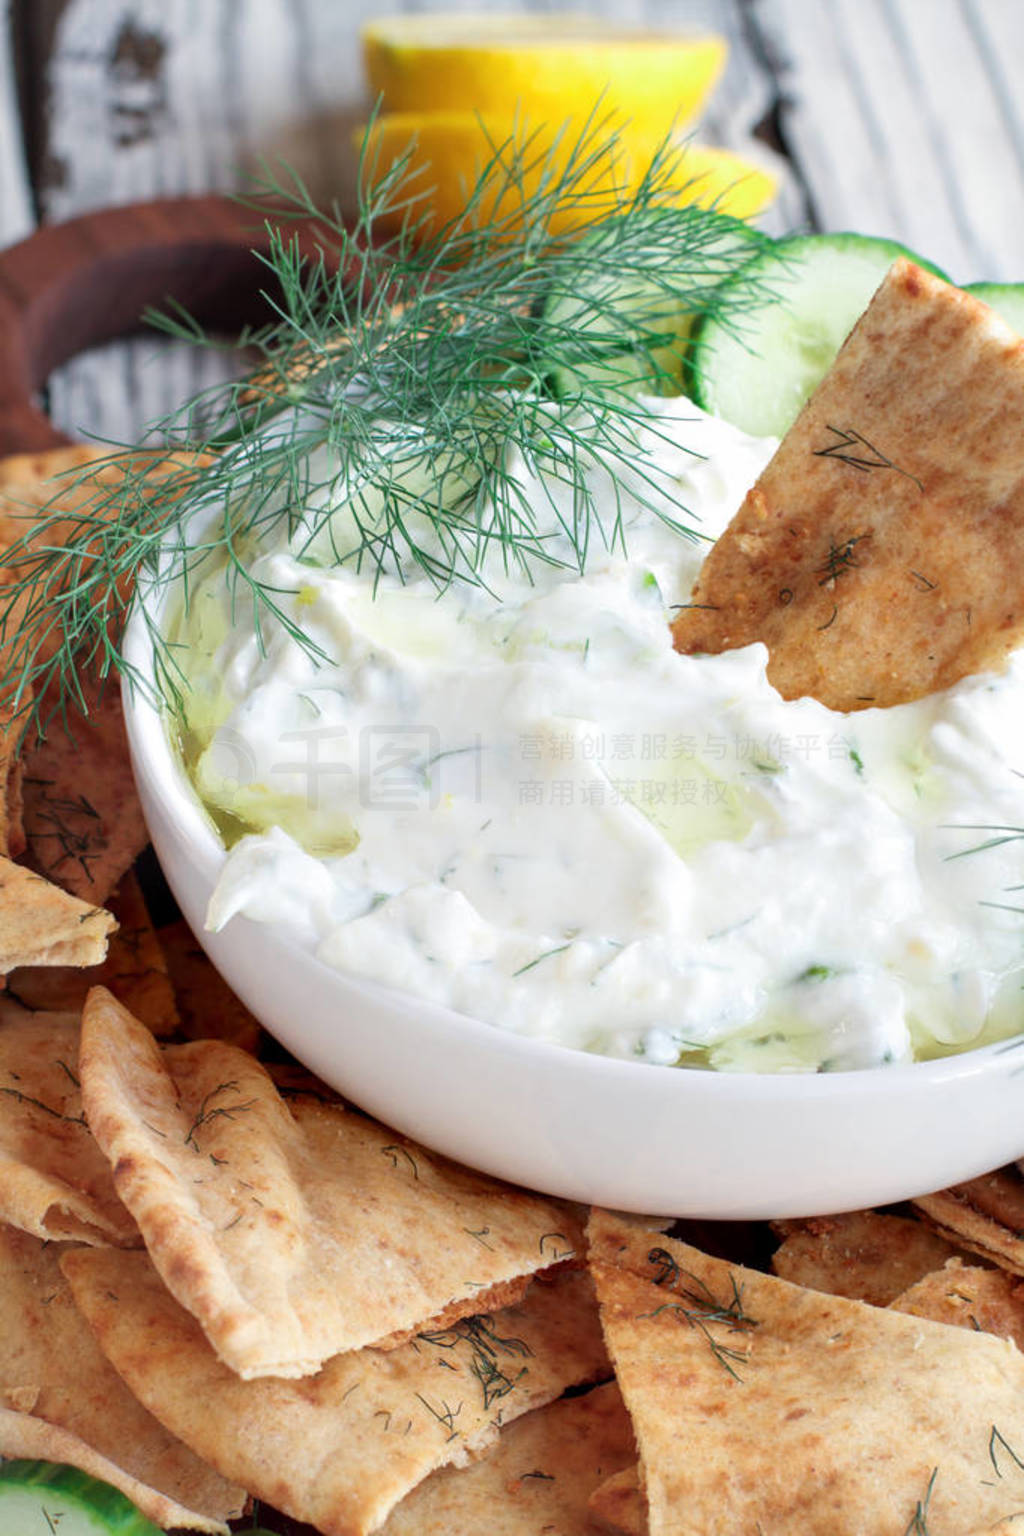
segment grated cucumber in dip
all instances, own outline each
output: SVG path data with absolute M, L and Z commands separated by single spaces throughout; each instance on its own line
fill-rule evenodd
M 621 515 L 624 540 L 589 548 L 585 574 L 533 562 L 529 579 L 494 560 L 483 587 L 455 581 L 440 595 L 418 569 L 364 576 L 334 558 L 359 542 L 340 494 L 330 564 L 297 559 L 286 544 L 256 557 L 260 580 L 276 589 L 289 625 L 264 619 L 262 646 L 244 595 L 216 571 L 193 593 L 172 634 L 190 683 L 181 748 L 196 789 L 230 848 L 207 919 L 217 929 L 238 913 L 293 933 L 329 965 L 441 1003 L 502 1028 L 604 1055 L 729 1070 L 802 1071 L 858 1068 L 964 1049 L 1019 1030 L 1024 972 L 1018 845 L 983 829 L 1024 825 L 1024 659 L 912 704 L 843 716 L 810 699 L 784 702 L 766 680 L 763 645 L 702 657 L 674 653 L 668 620 L 688 597 L 708 543 L 683 537 L 627 492 L 617 504 L 609 481 L 606 529 Z M 644 428 L 646 465 L 710 540 L 723 530 L 776 445 L 741 433 L 682 399 L 658 400 L 659 423 Z M 554 550 L 567 491 L 540 483 L 524 463 L 511 465 L 539 517 L 549 517 Z M 297 625 L 329 659 L 317 662 L 288 632 Z

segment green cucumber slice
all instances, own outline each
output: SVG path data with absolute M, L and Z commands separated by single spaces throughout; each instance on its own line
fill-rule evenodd
M 991 308 L 1013 329 L 1024 337 L 1024 284 L 1000 284 L 980 282 L 972 284 L 964 285 L 964 291 L 971 293 Z
M 542 310 L 542 322 L 549 328 L 552 350 L 565 360 L 549 372 L 549 385 L 558 399 L 613 389 L 667 395 L 683 393 L 683 369 L 690 336 L 699 314 L 708 308 L 714 291 L 720 290 L 773 241 L 743 222 L 721 214 L 705 235 L 688 210 L 663 209 L 653 214 L 634 240 L 624 241 L 618 219 L 579 239 Z M 685 265 L 671 255 L 673 245 L 689 254 Z
M 791 237 L 757 259 L 741 276 L 735 313 L 730 313 L 730 289 L 721 291 L 719 312 L 703 318 L 695 333 L 691 358 L 691 392 L 698 405 L 755 436 L 783 436 L 831 365 L 836 354 L 895 259 L 905 256 L 947 282 L 946 273 L 897 242 L 849 233 Z M 751 298 L 751 284 L 758 288 L 760 296 Z
M 120 1491 L 70 1466 L 31 1460 L 10 1460 L 0 1464 L 0 1531 L 6 1536 L 161 1536 L 160 1529 L 142 1515 Z

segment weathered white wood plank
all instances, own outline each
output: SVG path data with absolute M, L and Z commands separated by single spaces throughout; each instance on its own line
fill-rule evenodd
M 0 246 L 12 243 L 30 232 L 34 224 L 34 218 L 28 178 L 25 164 L 15 88 L 8 0 L 0 0 Z
M 1016 278 L 1024 274 L 1024 176 L 1018 106 L 1011 83 L 1024 69 L 1019 4 L 1006 0 L 832 0 L 826 5 L 808 5 L 805 0 L 764 0 L 755 14 L 779 57 L 781 84 L 790 103 L 784 118 L 789 145 L 805 176 L 821 227 L 893 236 L 939 263 L 958 281 Z
M 750 22 L 746 9 L 740 2 L 724 5 L 707 0 L 693 9 L 692 25 L 724 34 L 730 48 L 726 71 L 711 99 L 698 132 L 705 143 L 717 144 L 761 163 L 779 177 L 779 189 L 773 205 L 762 215 L 760 223 L 770 234 L 778 235 L 809 226 L 810 208 L 796 167 L 753 136 L 762 125 L 770 126 L 776 106 L 776 88 L 771 61 L 765 54 L 762 37 Z M 676 26 L 677 7 L 669 0 L 648 0 L 646 19 L 651 26 Z

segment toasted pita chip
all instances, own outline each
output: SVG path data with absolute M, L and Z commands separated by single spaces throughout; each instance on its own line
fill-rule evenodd
M 23 721 L 8 710 L 0 710 L 0 854 L 10 858 L 17 858 L 24 852 L 26 844 L 22 813 L 23 809 L 22 790 L 22 765 L 18 750 L 23 730 Z
M 22 453 L 0 457 L 0 543 L 9 545 L 21 537 L 43 509 L 49 507 L 58 491 L 66 490 L 70 497 L 75 488 L 76 472 L 110 457 L 111 449 L 81 444 L 70 444 L 34 453 Z
M 13 971 L 8 978 L 7 993 L 29 1008 L 36 1011 L 81 1012 L 89 989 L 94 984 L 107 986 L 132 1013 L 156 1035 L 167 1035 L 177 1030 L 178 1018 L 175 999 L 162 949 L 157 938 L 136 875 L 130 870 L 122 879 L 108 904 L 119 925 L 110 940 L 106 960 L 90 971 L 66 967 L 26 968 Z
M 90 966 L 100 963 L 106 955 L 108 936 L 117 924 L 109 912 L 77 899 L 30 870 L 0 856 L 0 976 L 23 965 Z
M 93 1244 L 129 1246 L 141 1242 L 135 1222 L 116 1195 L 109 1165 L 90 1134 L 83 1115 L 78 1076 L 79 1021 L 72 1014 L 16 1014 L 6 1005 L 0 1028 L 0 1219 L 44 1239 L 75 1239 Z
M 395 1508 L 383 1528 L 383 1536 L 525 1536 L 547 1531 L 562 1536 L 589 1536 L 588 1497 L 607 1475 L 636 1458 L 631 1423 L 615 1384 L 608 1384 L 584 1395 L 556 1402 L 522 1417 L 502 1432 L 496 1445 L 476 1464 L 464 1469 L 446 1468 L 432 1474 Z
M 83 516 L 95 522 L 113 520 L 122 508 L 118 496 L 110 494 L 122 485 L 133 491 L 143 479 L 155 498 L 160 495 L 160 482 L 170 473 L 177 477 L 184 466 L 200 468 L 211 460 L 209 455 L 190 455 L 162 450 L 136 449 L 127 453 L 105 447 L 71 444 L 37 453 L 17 454 L 0 458 L 0 546 L 17 545 L 45 521 L 45 542 L 49 548 L 81 532 Z
M 969 1536 L 1021 1536 L 1024 1531 L 1024 1512 L 1010 1516 L 996 1525 L 987 1527 L 983 1530 L 973 1530 Z
M 26 842 L 23 820 L 23 762 L 20 756 L 14 756 L 14 748 L 17 744 L 14 725 L 7 725 L 3 732 L 3 745 L 0 749 L 0 775 L 4 775 L 0 793 L 2 797 L 2 837 L 0 841 L 0 853 L 13 859 L 19 858 L 25 852 Z
M 639 1466 L 635 1463 L 606 1480 L 594 1491 L 589 1500 L 589 1509 L 592 1521 L 602 1530 L 624 1533 L 624 1536 L 647 1536 L 648 1520 L 646 1496 L 641 1483 Z
M 297 1382 L 276 1378 L 244 1382 L 216 1358 L 193 1318 L 175 1303 L 144 1254 L 133 1252 L 106 1263 L 110 1250 L 80 1249 L 66 1254 L 62 1262 L 78 1303 L 94 1329 L 101 1348 L 140 1400 L 174 1433 L 225 1476 L 246 1486 L 255 1496 L 332 1536 L 362 1536 L 380 1526 L 396 1503 L 438 1466 L 460 1464 L 495 1440 L 499 1426 L 558 1397 L 568 1385 L 593 1379 L 607 1369 L 588 1276 L 579 1270 L 533 1286 L 523 1306 L 461 1323 L 446 1333 L 425 1335 L 389 1353 L 368 1349 L 334 1356 L 314 1378 Z
M 903 260 L 895 263 L 825 377 L 705 563 L 691 601 L 673 624 L 677 650 L 718 652 L 762 640 L 770 650 L 768 677 L 785 698 L 811 695 L 837 711 L 894 705 L 945 688 L 968 674 L 999 668 L 1024 635 L 1018 576 L 1024 557 L 1024 343 L 981 302 Z
M 214 967 L 184 920 L 159 928 L 158 939 L 164 954 L 175 995 L 181 1030 L 190 1039 L 219 1039 L 254 1053 L 264 1035 L 260 1024 L 235 995 Z
M 160 1051 L 151 1035 L 101 987 L 90 992 L 83 1017 L 81 1071 L 85 1109 L 94 1135 L 113 1165 L 115 1187 L 138 1222 L 154 1264 L 177 1299 L 196 1316 L 220 1357 L 243 1377 L 308 1375 L 332 1354 L 370 1344 L 444 1314 L 477 1312 L 490 1289 L 567 1259 L 583 1243 L 573 1217 L 553 1203 L 442 1162 L 363 1116 L 304 1097 L 287 1106 L 264 1068 L 247 1054 L 219 1041 L 201 1041 Z
M 160 1523 L 224 1532 L 227 1519 L 242 1512 L 245 1490 L 229 1484 L 164 1429 L 133 1396 L 103 1356 L 74 1302 L 60 1269 L 58 1248 L 0 1225 L 0 1409 L 0 1454 L 37 1456 L 69 1462 L 120 1487 L 152 1519 Z
M 1015 1164 L 1006 1168 L 939 1192 L 915 1199 L 913 1203 L 926 1217 L 939 1234 L 962 1249 L 981 1255 L 1014 1274 L 1024 1276 L 1024 1179 Z
M 748 1536 L 754 1531 L 798 1532 L 803 1536 L 898 1536 L 917 1525 L 939 1536 L 1002 1519 L 1024 1504 L 1024 1356 L 1004 1340 L 813 1291 L 718 1260 L 666 1237 L 654 1259 L 644 1236 L 598 1212 L 591 1221 L 591 1260 L 608 1347 L 637 1434 L 652 1536 Z
M 948 1324 L 987 1332 L 1011 1340 L 1024 1351 L 1024 1282 L 1017 1281 L 1000 1269 L 966 1265 L 954 1257 L 942 1269 L 920 1279 L 890 1303 L 894 1310 Z
M 109 450 L 79 445 L 70 445 L 36 454 L 18 454 L 0 458 L 0 589 L 11 578 L 11 545 L 20 547 L 23 540 L 30 537 L 45 515 L 47 522 L 46 543 L 61 542 L 74 527 L 73 511 L 87 509 L 95 494 L 95 487 L 89 490 L 85 473 L 89 467 L 109 455 Z M 4 690 L 16 691 L 21 669 L 10 653 L 17 648 L 18 614 L 28 608 L 30 597 L 26 592 L 6 615 L 5 632 L 10 638 L 0 652 L 0 702 L 11 703 Z M 58 497 L 72 515 L 69 519 L 50 521 Z M 32 698 L 19 689 L 17 716 L 21 717 Z M 12 857 L 20 854 L 17 832 L 10 848 L 6 850 Z
M 118 686 L 109 679 L 102 685 L 91 681 L 82 685 L 88 716 L 71 718 L 66 729 L 60 720 L 51 723 L 45 739 L 26 749 L 23 782 L 23 815 L 27 844 L 26 859 L 37 871 L 74 894 L 98 904 L 104 902 L 149 840 L 132 776 Z
M 97 1479 L 120 1490 L 145 1516 L 159 1526 L 228 1534 L 230 1529 L 226 1521 L 185 1506 L 127 1472 L 115 1461 L 103 1456 L 78 1436 L 29 1413 L 14 1410 L 0 1404 L 0 1458 L 39 1460 L 72 1466 Z M 243 1506 L 232 1499 L 227 1515 L 241 1514 Z M 210 1474 L 211 1483 L 216 1474 Z
M 786 1236 L 771 1260 L 773 1269 L 781 1278 L 809 1288 L 885 1307 L 918 1279 L 941 1267 L 956 1250 L 922 1223 L 869 1210 L 828 1217 L 780 1224 Z

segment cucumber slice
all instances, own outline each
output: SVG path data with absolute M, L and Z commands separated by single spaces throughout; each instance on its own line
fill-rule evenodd
M 687 211 L 666 209 L 656 212 L 647 226 L 651 242 L 645 246 L 643 230 L 635 242 L 623 241 L 618 219 L 581 238 L 542 311 L 542 321 L 553 331 L 552 345 L 566 361 L 550 371 L 549 382 L 554 395 L 563 399 L 594 391 L 621 390 L 668 395 L 683 393 L 683 369 L 689 338 L 699 314 L 708 307 L 711 297 L 774 241 L 742 222 L 722 215 L 701 243 L 686 229 Z M 670 254 L 673 244 L 691 253 L 688 266 L 678 265 Z
M 160 1529 L 143 1516 L 120 1491 L 70 1466 L 31 1460 L 10 1460 L 0 1464 L 0 1531 L 6 1536 L 162 1536 Z
M 733 306 L 729 288 L 722 291 L 719 311 L 704 318 L 695 334 L 691 359 L 691 392 L 698 405 L 755 436 L 783 436 L 804 403 L 827 372 L 840 347 L 894 261 L 904 255 L 945 281 L 944 272 L 896 242 L 849 233 L 798 237 L 782 241 L 751 264 L 742 277 L 742 287 Z M 760 297 L 751 298 L 750 284 L 760 288 Z
M 964 285 L 964 291 L 971 293 L 991 308 L 1013 329 L 1024 337 L 1024 284 L 999 284 L 980 282 L 972 284 Z

